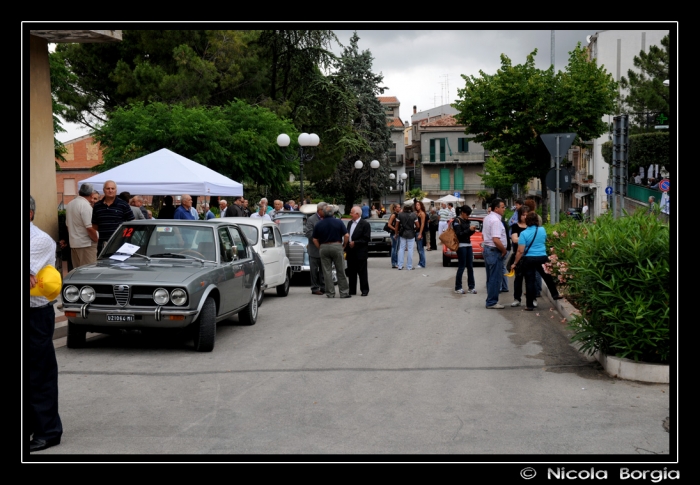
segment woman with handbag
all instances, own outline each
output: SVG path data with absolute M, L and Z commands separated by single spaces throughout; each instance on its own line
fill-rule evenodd
M 530 311 L 535 310 L 534 301 L 536 293 L 535 274 L 540 273 L 551 294 L 553 299 L 557 300 L 562 298 L 559 294 L 554 281 L 550 274 L 547 274 L 542 267 L 543 264 L 549 261 L 546 251 L 546 233 L 544 228 L 538 226 L 538 214 L 533 211 L 529 211 L 525 218 L 527 228 L 519 234 L 519 240 L 518 249 L 514 263 L 510 269 L 515 269 L 522 259 L 523 270 L 525 274 L 526 288 L 526 306 L 525 310 Z
M 458 263 L 458 268 L 455 281 L 455 293 L 460 294 L 476 294 L 474 273 L 473 268 L 473 251 L 471 243 L 471 237 L 475 232 L 471 227 L 468 219 L 472 211 L 468 204 L 460 208 L 457 208 L 458 214 L 452 221 L 452 227 L 460 244 L 457 249 Z M 468 280 L 468 289 L 466 292 L 462 287 L 462 278 L 465 267 L 467 268 Z
M 525 220 L 530 208 L 526 205 L 520 205 L 520 206 L 515 213 L 517 221 L 511 225 L 512 255 L 507 265 L 508 269 L 513 267 L 517 251 L 519 247 L 519 234 L 527 228 Z M 513 285 L 514 289 L 514 300 L 510 307 L 516 307 L 521 305 L 522 287 L 524 276 L 524 272 L 517 268 L 515 272 Z M 537 302 L 533 299 L 533 306 L 537 308 Z

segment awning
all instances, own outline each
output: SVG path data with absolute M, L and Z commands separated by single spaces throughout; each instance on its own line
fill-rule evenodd
M 579 192 L 574 194 L 577 199 L 579 199 L 583 197 L 591 194 L 591 192 Z

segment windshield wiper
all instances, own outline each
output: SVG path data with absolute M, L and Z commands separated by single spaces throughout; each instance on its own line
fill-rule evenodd
M 165 258 L 174 258 L 185 259 L 185 256 L 183 255 L 178 254 L 174 253 L 161 253 L 159 254 L 151 255 L 151 258 L 160 258 L 158 257 Z

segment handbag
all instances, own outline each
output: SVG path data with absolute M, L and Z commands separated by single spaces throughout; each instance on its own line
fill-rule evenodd
M 452 251 L 456 251 L 459 246 L 459 241 L 455 232 L 452 226 L 452 224 L 448 224 L 447 228 L 439 237 L 440 241 L 449 249 Z
M 537 227 L 534 236 L 533 234 L 533 238 L 527 246 L 523 254 L 523 255 L 515 266 L 515 268 L 514 268 L 516 272 L 521 272 L 523 268 L 523 259 L 527 253 L 533 243 L 538 231 L 539 227 Z

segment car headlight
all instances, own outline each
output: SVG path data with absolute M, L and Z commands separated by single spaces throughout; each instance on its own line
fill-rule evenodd
M 87 303 L 91 303 L 95 298 L 95 291 L 92 287 L 88 286 L 85 286 L 81 288 L 80 293 L 80 298 L 83 302 Z
M 384 240 L 385 243 L 391 243 L 391 238 L 389 237 L 385 237 Z
M 163 288 L 159 288 L 154 291 L 153 296 L 154 301 L 159 305 L 164 305 L 168 303 L 169 299 L 169 294 L 167 290 Z
M 64 288 L 63 295 L 65 300 L 69 302 L 74 302 L 78 300 L 80 295 L 77 287 L 70 285 L 72 286 L 67 286 Z
M 170 295 L 170 300 L 171 298 L 172 303 L 178 306 L 181 306 L 185 304 L 187 300 L 187 296 L 186 292 L 182 289 L 179 288 L 172 291 Z

